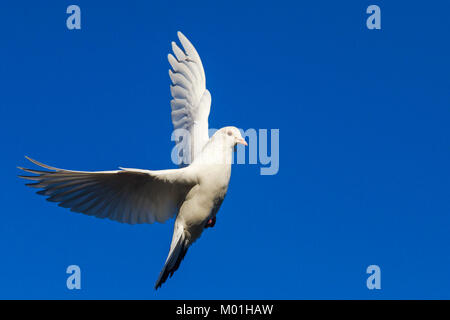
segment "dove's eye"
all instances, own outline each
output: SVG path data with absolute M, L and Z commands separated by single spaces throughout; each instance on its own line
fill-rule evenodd
M 227 132 L 228 136 L 231 136 L 233 134 L 231 133 L 233 132 L 229 131 Z

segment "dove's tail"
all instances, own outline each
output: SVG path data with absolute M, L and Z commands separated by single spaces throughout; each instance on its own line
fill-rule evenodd
M 185 238 L 185 234 L 183 225 L 180 222 L 176 221 L 175 222 L 174 232 L 172 240 L 169 254 L 167 258 L 164 266 L 160 273 L 158 279 L 155 284 L 155 290 L 159 288 L 166 281 L 169 276 L 170 278 L 178 268 L 186 253 L 188 249 L 187 241 Z

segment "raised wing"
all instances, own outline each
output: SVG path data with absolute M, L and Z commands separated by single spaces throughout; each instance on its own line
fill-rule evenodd
M 210 112 L 211 100 L 211 96 L 209 92 L 206 88 L 206 81 L 203 66 L 200 58 L 196 50 L 189 40 L 179 31 L 178 36 L 184 50 L 180 49 L 175 42 L 172 42 L 172 48 L 175 56 L 169 54 L 168 59 L 173 70 L 169 70 L 169 75 L 172 81 L 171 92 L 173 99 L 171 100 L 172 116 L 172 121 L 174 128 L 174 137 L 181 165 L 187 165 L 191 163 L 200 152 L 209 139 L 208 130 L 208 117 Z
M 48 196 L 47 201 L 58 202 L 61 207 L 69 208 L 73 211 L 101 218 L 108 218 L 119 222 L 132 224 L 143 223 L 163 222 L 175 215 L 187 193 L 195 182 L 187 168 L 168 170 L 154 171 L 135 169 L 124 169 L 113 171 L 105 171 L 91 172 L 66 170 L 48 166 L 27 157 L 33 163 L 50 171 L 28 169 L 20 167 L 19 168 L 36 176 L 19 176 L 26 179 L 36 181 L 26 185 L 36 188 L 42 188 L 37 193 L 41 195 Z

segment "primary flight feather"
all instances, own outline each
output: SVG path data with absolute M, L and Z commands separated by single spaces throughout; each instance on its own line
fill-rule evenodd
M 208 134 L 208 119 L 212 97 L 206 87 L 206 78 L 201 60 L 195 48 L 182 33 L 177 33 L 183 49 L 173 42 L 172 47 L 174 55 L 169 54 L 168 59 L 172 69 L 168 72 L 172 83 L 170 90 L 173 98 L 171 102 L 173 128 L 187 133 L 175 143 L 180 151 L 181 168 L 165 170 L 147 170 L 123 168 L 112 171 L 78 171 L 61 169 L 49 166 L 27 157 L 31 162 L 45 170 L 18 168 L 33 175 L 19 176 L 32 181 L 28 186 L 41 189 L 38 194 L 46 196 L 48 201 L 59 203 L 61 207 L 68 208 L 72 211 L 129 224 L 163 222 L 176 216 L 172 240 L 168 256 L 155 284 L 155 289 L 161 286 L 178 268 L 188 249 L 201 235 L 204 229 L 214 226 L 217 213 L 227 192 L 231 171 L 232 153 L 236 144 L 247 144 L 236 127 L 226 127 L 219 130 L 210 138 Z

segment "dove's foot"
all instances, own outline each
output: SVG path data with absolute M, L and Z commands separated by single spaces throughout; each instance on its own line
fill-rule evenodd
M 209 219 L 206 224 L 205 227 L 205 228 L 214 227 L 214 226 L 216 222 L 216 217 L 212 217 L 214 218 Z

